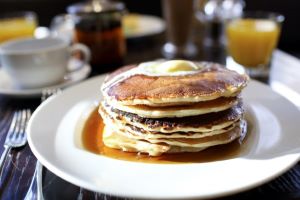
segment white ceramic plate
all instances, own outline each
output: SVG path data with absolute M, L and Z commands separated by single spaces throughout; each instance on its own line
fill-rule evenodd
M 123 23 L 123 27 L 125 35 L 125 37 L 129 39 L 146 36 L 152 35 L 160 33 L 165 30 L 165 23 L 161 18 L 154 16 L 149 15 L 133 14 L 129 14 L 124 16 Z
M 94 154 L 82 149 L 80 143 L 80 132 L 84 121 L 91 109 L 91 105 L 100 100 L 100 86 L 103 80 L 103 75 L 84 82 L 66 90 L 61 94 L 45 101 L 34 113 L 27 128 L 29 145 L 36 156 L 47 168 L 60 177 L 76 185 L 95 191 L 124 197 L 168 199 L 207 198 L 217 197 L 235 193 L 249 189 L 262 184 L 282 174 L 298 161 L 300 149 L 299 124 L 300 115 L 298 109 L 286 99 L 274 92 L 267 86 L 252 80 L 243 93 L 244 101 L 247 106 L 246 116 L 252 127 L 248 133 L 247 146 L 237 158 L 205 163 L 179 164 L 148 164 L 117 160 Z
M 46 87 L 30 89 L 25 89 L 19 88 L 15 86 L 12 79 L 4 70 L 0 68 L 0 95 L 4 95 L 23 98 L 34 97 L 40 95 L 44 89 L 59 88 L 64 88 L 80 81 L 86 78 L 87 78 L 91 71 L 91 67 L 89 65 L 85 65 L 80 69 L 66 75 L 64 80 L 60 83 Z

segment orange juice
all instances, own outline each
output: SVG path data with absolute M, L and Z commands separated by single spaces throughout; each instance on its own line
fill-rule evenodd
M 229 22 L 226 28 L 227 39 L 228 45 L 228 49 L 229 53 L 236 62 L 244 66 L 249 67 L 257 67 L 261 65 L 266 65 L 269 63 L 273 49 L 276 47 L 277 43 L 280 33 L 280 26 L 274 21 L 266 19 L 249 19 L 237 19 Z
M 35 29 L 37 25 L 35 20 L 32 20 L 24 18 L 13 18 L 11 19 L 1 19 L 0 22 L 0 43 L 1 43 L 8 40 L 21 37 L 28 37 L 33 36 L 34 32 Z

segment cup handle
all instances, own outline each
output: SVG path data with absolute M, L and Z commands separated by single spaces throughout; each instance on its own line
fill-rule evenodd
M 89 49 L 86 45 L 77 43 L 75 44 L 74 44 L 70 47 L 70 51 L 69 49 L 71 56 L 74 52 L 79 51 L 83 54 L 83 60 L 82 64 L 78 67 L 74 69 L 68 69 L 69 73 L 70 72 L 76 71 L 82 68 L 87 64 L 88 64 L 91 58 L 91 53 Z

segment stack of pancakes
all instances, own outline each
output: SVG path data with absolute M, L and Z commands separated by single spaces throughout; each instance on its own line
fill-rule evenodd
M 99 107 L 99 112 L 104 120 L 105 126 L 103 133 L 103 141 L 106 146 L 130 152 L 146 153 L 152 156 L 157 156 L 163 153 L 196 152 L 212 146 L 228 143 L 241 136 L 245 132 L 246 126 L 243 116 L 243 107 L 240 92 L 246 85 L 248 81 L 248 76 L 239 74 L 229 70 L 218 64 L 212 63 L 198 63 L 187 61 L 159 61 L 159 63 L 152 63 L 138 66 L 134 65 L 124 67 L 116 71 L 107 77 L 105 82 L 102 87 L 102 91 L 104 98 Z

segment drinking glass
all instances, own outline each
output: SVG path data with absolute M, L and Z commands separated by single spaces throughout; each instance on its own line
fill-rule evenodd
M 270 65 L 272 54 L 277 45 L 281 30 L 281 25 L 285 18 L 281 14 L 268 12 L 260 12 L 246 12 L 239 18 L 233 19 L 228 21 L 226 25 L 227 47 L 228 53 L 232 60 L 242 66 L 249 75 L 254 78 L 267 77 L 269 73 Z
M 162 0 L 163 13 L 167 28 L 166 33 L 166 37 L 167 42 L 163 45 L 162 51 L 163 55 L 167 58 L 176 58 L 174 57 L 188 58 L 193 57 L 197 52 L 196 46 L 192 43 L 191 38 L 193 19 L 194 14 L 193 13 L 193 0 Z
M 240 17 L 242 14 L 245 4 L 244 0 L 195 0 L 194 3 L 195 13 L 196 17 L 202 25 L 203 29 L 203 45 L 207 47 L 223 47 L 225 44 L 225 36 L 224 32 L 225 22 L 226 21 L 233 18 Z
M 11 13 L 5 13 L 0 15 L 0 43 L 2 43 L 9 40 L 17 38 L 26 37 L 32 37 L 34 36 L 34 32 L 37 26 L 37 18 L 35 13 L 31 12 L 13 12 Z

